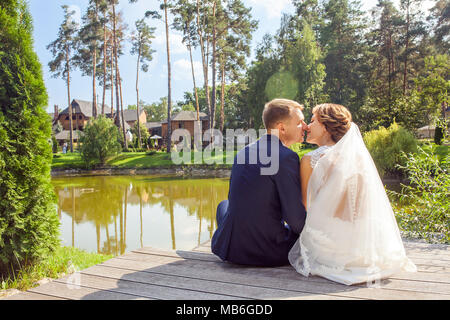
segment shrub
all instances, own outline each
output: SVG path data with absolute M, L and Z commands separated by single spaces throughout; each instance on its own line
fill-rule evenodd
M 364 139 L 365 143 L 374 161 L 380 175 L 381 176 L 387 173 L 394 173 L 398 174 L 403 172 L 396 166 L 405 164 L 406 159 L 402 156 L 402 152 L 407 153 L 415 152 L 417 149 L 417 142 L 413 134 L 408 131 L 394 122 L 388 129 L 382 127 L 379 129 L 370 131 L 364 134 Z
M 140 123 L 141 143 L 141 149 L 147 147 L 150 135 L 145 125 L 146 124 Z M 134 148 L 139 148 L 137 124 L 136 124 L 131 128 L 131 132 L 133 135 L 133 140 L 132 144 Z
M 52 152 L 56 154 L 58 151 L 58 143 L 54 135 L 52 135 Z
M 435 129 L 434 139 L 434 143 L 438 145 L 441 145 L 444 138 L 444 128 L 439 126 L 438 125 Z
M 59 244 L 59 222 L 55 207 L 56 198 L 51 182 L 50 171 L 52 160 L 51 127 L 45 108 L 48 99 L 40 65 L 37 55 L 33 51 L 32 24 L 25 0 L 1 0 L 0 5 L 0 150 L 0 274 L 10 273 L 23 266 L 38 262 L 56 249 Z
M 81 156 L 87 168 L 97 164 L 105 165 L 107 160 L 112 157 L 117 155 L 121 150 L 121 148 L 118 128 L 114 125 L 113 120 L 101 115 L 96 119 L 91 119 L 85 127 L 84 134 L 80 139 L 81 144 L 80 149 Z
M 410 185 L 402 185 L 401 193 L 391 192 L 400 199 L 399 205 L 394 207 L 399 227 L 409 235 L 422 238 L 430 241 L 450 244 L 450 232 L 449 228 L 450 214 L 450 199 L 447 192 L 450 188 L 450 176 L 448 172 L 450 168 L 450 157 L 448 153 L 440 160 L 438 155 L 419 147 L 417 154 L 410 154 L 404 158 L 407 160 L 405 166 L 400 166 L 401 169 L 405 171 L 410 181 Z
M 297 153 L 299 153 L 304 147 L 304 145 L 300 143 L 296 143 L 296 144 L 291 145 L 289 148 L 293 151 Z

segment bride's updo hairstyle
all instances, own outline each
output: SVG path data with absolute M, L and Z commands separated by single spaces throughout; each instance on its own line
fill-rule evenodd
M 316 115 L 316 119 L 322 124 L 324 125 L 328 133 L 330 133 L 332 140 L 337 143 L 345 134 L 349 130 L 351 126 L 352 118 L 351 114 L 347 108 L 341 105 L 328 103 L 318 105 L 313 108 L 312 113 Z

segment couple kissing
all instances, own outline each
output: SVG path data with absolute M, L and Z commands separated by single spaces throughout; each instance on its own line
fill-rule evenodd
M 291 264 L 302 276 L 316 275 L 347 285 L 379 280 L 401 271 L 416 272 L 416 266 L 407 258 L 395 217 L 382 182 L 372 159 L 365 145 L 358 127 L 352 120 L 351 114 L 344 106 L 330 103 L 318 105 L 313 108 L 310 123 L 306 125 L 301 103 L 286 99 L 274 99 L 265 105 L 262 116 L 267 133 L 258 140 L 239 151 L 234 160 L 231 174 L 228 198 L 218 204 L 216 216 L 218 227 L 213 236 L 211 243 L 212 252 L 227 262 L 254 266 L 273 267 Z M 319 147 L 308 153 L 300 160 L 298 155 L 289 148 L 292 144 L 302 142 L 306 132 L 308 143 L 315 144 Z M 267 155 L 272 160 L 277 162 L 277 170 L 267 173 L 268 162 L 260 155 Z

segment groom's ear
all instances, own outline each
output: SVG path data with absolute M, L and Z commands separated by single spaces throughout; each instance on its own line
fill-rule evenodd
M 285 127 L 283 121 L 279 121 L 275 126 L 274 130 L 275 129 L 279 130 L 278 131 L 278 132 L 283 133 L 285 132 Z

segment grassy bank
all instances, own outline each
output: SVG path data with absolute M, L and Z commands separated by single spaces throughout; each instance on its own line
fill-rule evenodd
M 178 165 L 172 162 L 171 155 L 164 152 L 147 153 L 145 152 L 124 152 L 106 162 L 106 166 L 109 167 L 129 169 L 132 168 L 140 169 L 162 167 L 170 167 Z M 59 153 L 53 156 L 52 169 L 81 169 L 86 168 L 79 153 L 69 153 L 65 154 Z M 219 164 L 218 161 L 222 155 L 203 156 L 201 163 L 196 164 L 209 165 L 217 165 L 231 168 L 232 165 L 227 163 L 225 156 L 223 157 L 222 162 L 224 164 Z M 306 153 L 313 149 L 299 149 L 294 151 L 301 157 Z M 191 152 L 192 165 L 194 162 L 194 152 Z M 237 151 L 233 154 L 236 155 Z
M 114 257 L 111 255 L 107 255 L 91 253 L 72 247 L 60 247 L 51 255 L 41 262 L 30 266 L 24 267 L 14 274 L 0 276 L 0 295 L 2 290 L 15 289 L 24 291 L 36 286 L 38 281 L 45 278 L 55 279 L 67 274 L 75 272 L 103 262 Z

